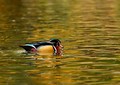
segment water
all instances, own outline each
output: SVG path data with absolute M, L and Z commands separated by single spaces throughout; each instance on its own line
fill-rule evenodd
M 11 0 L 7 1 L 5 0 L 1 0 L 0 3 L 0 62 L 0 85 L 119 85 L 120 83 L 120 41 L 120 18 L 119 11 L 120 7 L 119 6 L 120 2 L 117 0 Z M 32 42 L 36 41 L 47 40 L 51 38 L 59 38 L 62 42 L 64 46 L 64 56 L 40 56 L 28 55 L 22 54 L 22 49 L 18 46 L 27 42 Z

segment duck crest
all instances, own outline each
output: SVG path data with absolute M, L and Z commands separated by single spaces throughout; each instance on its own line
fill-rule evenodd
M 61 42 L 59 39 L 50 39 L 52 40 L 42 42 L 41 40 L 41 42 L 27 43 L 25 45 L 19 46 L 21 47 L 28 53 L 34 53 L 42 55 L 60 55 L 62 52 L 60 48 L 62 48 L 61 45 L 62 47 Z

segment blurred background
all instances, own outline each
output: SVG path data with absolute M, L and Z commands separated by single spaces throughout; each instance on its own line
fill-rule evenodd
M 120 53 L 120 0 L 0 0 L 0 85 L 119 85 L 120 83 Z M 64 46 L 64 56 L 39 56 L 27 55 L 21 54 L 22 49 L 18 46 L 27 42 L 30 42 L 48 40 L 52 38 L 57 38 L 61 40 Z

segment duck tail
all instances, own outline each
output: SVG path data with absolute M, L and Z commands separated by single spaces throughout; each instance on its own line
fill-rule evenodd
M 34 47 L 30 46 L 18 46 L 24 49 L 27 53 L 31 53 L 36 51 L 36 49 Z

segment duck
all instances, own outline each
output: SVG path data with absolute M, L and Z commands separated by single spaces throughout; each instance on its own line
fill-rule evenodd
M 30 43 L 25 43 L 24 45 L 20 45 L 20 47 L 24 49 L 26 53 L 32 53 L 42 55 L 62 55 L 63 53 L 63 45 L 62 45 L 60 40 L 58 39 L 51 39 L 48 41 L 42 41 Z

